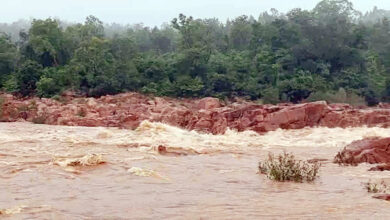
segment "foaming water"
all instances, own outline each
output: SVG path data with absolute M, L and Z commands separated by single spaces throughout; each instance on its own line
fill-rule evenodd
M 331 218 L 342 219 L 368 218 L 373 219 L 390 217 L 389 203 L 373 199 L 363 188 L 362 183 L 369 180 L 390 179 L 390 172 L 368 172 L 369 165 L 361 165 L 357 167 L 341 167 L 331 162 L 336 153 L 352 141 L 373 136 L 390 137 L 390 129 L 380 128 L 307 128 L 299 130 L 277 130 L 261 136 L 251 131 L 239 132 L 229 130 L 223 135 L 213 135 L 189 131 L 159 123 L 145 121 L 135 131 L 112 128 L 96 128 L 37 125 L 25 123 L 0 123 L 0 210 L 4 210 L 0 216 L 12 218 L 69 219 L 109 218 L 108 219 L 128 218 L 198 219 L 202 218 L 219 219 L 251 219 L 288 217 L 294 219 Z M 257 173 L 257 164 L 271 152 L 278 153 L 284 151 L 292 152 L 300 159 L 312 159 L 316 158 L 325 160 L 320 170 L 320 178 L 312 184 L 280 183 L 272 182 Z

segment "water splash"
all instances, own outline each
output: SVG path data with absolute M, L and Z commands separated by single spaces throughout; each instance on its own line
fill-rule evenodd
M 90 155 L 86 155 L 80 158 L 56 158 L 53 160 L 53 164 L 58 165 L 62 167 L 66 167 L 71 166 L 69 167 L 88 166 L 94 166 L 106 163 L 106 161 L 104 160 L 102 155 L 94 154 L 88 154 Z

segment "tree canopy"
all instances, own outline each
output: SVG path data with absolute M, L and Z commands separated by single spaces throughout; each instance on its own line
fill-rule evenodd
M 22 30 L 17 38 L 8 33 L 9 27 L 0 34 L 0 89 L 25 96 L 37 95 L 43 97 L 51 97 L 67 90 L 72 90 L 82 95 L 95 96 L 131 91 L 135 91 L 162 96 L 185 97 L 197 97 L 212 96 L 220 98 L 241 97 L 254 100 L 261 99 L 265 103 L 313 101 L 322 99 L 332 102 L 366 103 L 371 105 L 390 100 L 390 12 L 376 8 L 364 15 L 353 8 L 353 4 L 347 0 L 322 0 L 313 10 L 294 9 L 285 14 L 279 13 L 276 9 L 263 13 L 257 18 L 244 15 L 223 23 L 216 19 L 198 19 L 181 14 L 169 24 L 152 28 L 136 25 L 131 26 L 107 25 L 94 16 L 88 16 L 84 23 L 66 25 L 57 19 L 33 20 L 28 30 Z

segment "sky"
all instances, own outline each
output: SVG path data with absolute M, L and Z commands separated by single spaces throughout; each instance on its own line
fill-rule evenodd
M 180 13 L 198 18 L 217 18 L 221 21 L 225 21 L 229 18 L 234 18 L 241 15 L 253 15 L 256 19 L 260 13 L 275 8 L 281 12 L 286 12 L 294 8 L 312 9 L 320 0 L 194 0 L 93 0 L 0 0 L 0 23 L 10 23 L 20 19 L 41 18 L 59 18 L 71 22 L 81 22 L 89 15 L 95 15 L 101 20 L 106 23 L 134 24 L 138 23 L 142 23 L 148 26 L 159 26 L 165 22 L 169 22 Z M 390 0 L 351 0 L 354 4 L 355 8 L 363 12 L 370 10 L 375 6 L 382 9 L 390 10 Z

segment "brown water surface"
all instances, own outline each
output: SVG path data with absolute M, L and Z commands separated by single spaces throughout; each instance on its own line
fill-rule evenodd
M 372 198 L 365 190 L 362 183 L 369 180 L 390 179 L 390 172 L 368 172 L 369 165 L 361 165 L 357 167 L 340 167 L 330 162 L 335 154 L 347 144 L 354 140 L 372 136 L 390 136 L 390 129 L 376 128 L 351 128 L 347 129 L 309 128 L 298 130 L 279 130 L 262 136 L 252 132 L 239 133 L 232 131 L 216 136 L 189 131 L 158 123 L 143 122 L 137 130 L 133 131 L 110 128 L 67 127 L 59 126 L 37 125 L 26 123 L 0 123 L 0 209 L 4 214 L 0 216 L 6 219 L 215 219 L 384 219 L 390 218 L 390 203 Z M 320 170 L 320 178 L 313 183 L 276 183 L 257 173 L 258 162 L 266 157 L 269 152 L 279 153 L 285 150 L 296 154 L 299 159 L 327 158 Z M 163 156 L 158 153 L 158 145 L 162 145 L 167 149 Z

